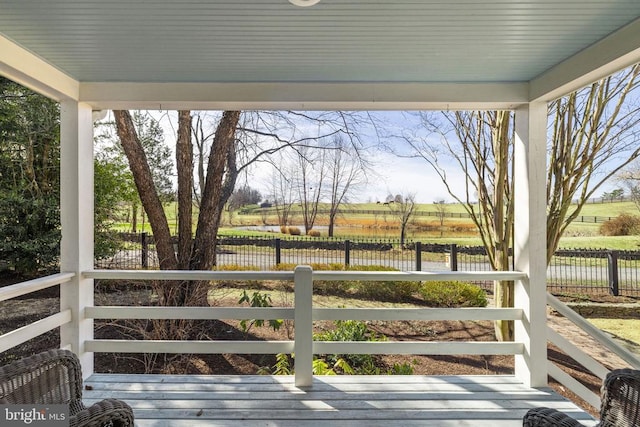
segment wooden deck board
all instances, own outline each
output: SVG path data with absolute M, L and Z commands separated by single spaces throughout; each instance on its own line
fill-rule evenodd
M 526 387 L 511 376 L 337 376 L 315 377 L 312 388 L 296 388 L 292 376 L 198 376 L 93 374 L 85 383 L 89 388 L 83 393 L 87 404 L 111 396 L 124 400 L 133 407 L 137 426 L 144 427 L 222 426 L 304 427 L 311 426 L 398 426 L 409 427 L 422 425 L 437 426 L 484 426 L 491 427 L 522 426 L 521 419 L 528 409 L 539 406 L 553 407 L 568 413 L 587 425 L 595 424 L 591 418 L 571 402 L 547 389 L 532 389 Z

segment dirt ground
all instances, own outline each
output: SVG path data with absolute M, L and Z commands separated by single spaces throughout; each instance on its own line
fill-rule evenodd
M 396 364 L 408 363 L 412 366 L 414 375 L 464 375 L 513 374 L 514 356 L 470 355 L 446 356 L 397 355 L 376 357 L 376 365 L 384 370 Z M 379 334 L 386 336 L 388 340 L 445 341 L 465 340 L 494 341 L 493 323 L 484 321 L 406 321 L 402 322 L 369 322 L 369 328 Z M 169 356 L 166 364 L 160 368 L 155 368 L 153 372 L 199 374 L 224 374 L 245 375 L 258 373 L 261 369 L 275 365 L 275 357 L 268 355 L 250 355 L 225 354 L 221 355 L 191 355 L 189 359 L 173 359 Z M 0 303 L 0 333 L 4 333 L 56 312 L 59 305 L 59 292 L 56 287 L 33 294 Z M 241 330 L 238 321 L 208 321 L 201 324 L 199 329 L 204 338 L 236 340 L 252 339 L 263 340 L 291 339 L 292 326 L 285 323 L 277 332 L 267 327 L 252 327 L 247 334 Z M 550 325 L 564 336 L 571 337 L 577 345 L 590 351 L 591 355 L 610 368 L 622 367 L 624 362 L 611 357 L 609 353 L 562 317 L 550 315 Z M 135 354 L 96 354 L 95 372 L 132 373 L 141 373 L 148 369 L 149 360 Z M 0 365 L 14 359 L 59 346 L 59 332 L 55 330 L 0 354 Z M 112 289 L 96 296 L 96 305 L 149 305 L 150 291 L 138 288 L 133 290 Z M 550 359 L 592 390 L 598 394 L 601 380 L 588 372 L 576 362 L 551 345 L 548 352 Z M 112 324 L 96 322 L 96 338 L 126 338 L 131 332 Z M 597 411 L 555 382 L 550 380 L 550 386 L 597 417 Z M 315 328 L 321 330 L 331 325 L 318 323 Z

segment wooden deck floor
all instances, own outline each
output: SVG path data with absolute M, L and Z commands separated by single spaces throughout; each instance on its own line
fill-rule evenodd
M 522 417 L 529 408 L 540 406 L 553 407 L 567 412 L 587 425 L 595 424 L 590 417 L 572 403 L 548 389 L 532 389 L 525 387 L 512 376 L 335 376 L 315 377 L 312 388 L 301 389 L 294 386 L 292 376 L 190 376 L 93 374 L 86 382 L 85 399 L 88 404 L 108 396 L 124 400 L 133 407 L 137 425 L 141 427 L 158 426 L 184 427 L 199 426 L 279 426 L 290 427 L 331 426 L 404 426 L 484 426 L 497 427 L 522 425 Z

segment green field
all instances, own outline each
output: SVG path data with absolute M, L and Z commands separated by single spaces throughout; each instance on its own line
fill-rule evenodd
M 337 236 L 393 238 L 399 237 L 399 232 L 395 226 L 393 217 L 388 206 L 375 203 L 360 203 L 343 205 L 341 211 L 372 211 L 368 214 L 350 213 L 341 214 L 339 220 L 343 225 L 348 224 L 349 228 L 342 227 L 338 232 Z M 602 223 L 583 222 L 575 221 L 569 228 L 561 240 L 560 248 L 582 248 L 628 250 L 636 250 L 640 248 L 640 236 L 601 236 L 599 230 Z M 440 237 L 440 232 L 429 232 L 414 226 L 409 231 L 407 238 L 428 243 L 455 243 L 461 245 L 481 245 L 481 241 L 475 234 L 471 220 L 464 218 L 447 218 L 445 220 L 445 229 Z M 273 236 L 273 233 L 244 230 L 238 227 L 259 226 L 265 223 L 272 225 L 277 224 L 277 217 L 274 209 L 266 209 L 266 216 L 258 206 L 243 208 L 232 213 L 224 212 L 220 235 L 266 235 Z M 633 202 L 615 202 L 609 203 L 586 204 L 580 216 L 591 217 L 614 217 L 622 213 L 636 215 L 640 213 Z M 172 234 L 177 232 L 176 203 L 166 205 L 166 213 Z M 418 225 L 436 226 L 438 220 L 435 216 L 423 217 L 416 217 Z M 446 204 L 446 212 L 455 214 L 466 212 L 460 204 Z M 415 211 L 422 212 L 436 212 L 434 204 L 419 204 Z M 119 231 L 131 231 L 131 223 L 121 222 L 113 226 Z M 137 231 L 151 231 L 148 221 L 142 222 L 139 215 Z M 300 207 L 295 207 L 292 213 L 293 223 L 301 223 Z M 450 229 L 458 226 L 467 227 L 466 232 L 451 232 Z M 326 224 L 326 215 L 319 215 L 317 223 L 321 225 Z M 194 225 L 197 218 L 197 212 L 194 212 Z

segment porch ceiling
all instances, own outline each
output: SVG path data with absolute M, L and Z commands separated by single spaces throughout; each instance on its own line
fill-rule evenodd
M 481 101 L 513 105 L 533 99 L 548 99 L 640 59 L 640 2 L 636 0 L 450 0 L 358 0 L 324 0 L 310 8 L 293 7 L 287 0 L 182 0 L 0 0 L 0 72 L 58 98 L 69 97 L 86 101 L 98 106 L 122 106 L 137 102 L 153 103 L 187 101 L 206 104 L 213 97 L 246 102 L 308 103 L 317 106 L 330 101 L 382 102 L 381 107 L 403 99 L 448 103 Z M 248 83 L 254 85 L 249 96 L 236 93 Z M 129 84 L 126 89 L 114 90 L 122 81 Z M 51 66 L 46 78 L 37 76 Z M 290 95 L 275 94 L 288 87 Z M 30 61 L 18 59 L 25 54 Z

